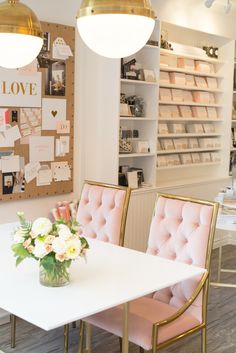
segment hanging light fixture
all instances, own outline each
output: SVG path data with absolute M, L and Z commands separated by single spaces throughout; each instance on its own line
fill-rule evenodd
M 111 58 L 119 58 L 128 56 L 135 53 L 142 48 L 150 37 L 155 25 L 155 14 L 152 8 L 149 0 L 83 0 L 77 15 L 77 24 L 79 32 L 83 40 L 88 47 L 95 52 L 100 55 Z
M 17 0 L 8 0 L 0 3 L 0 46 L 1 50 L 0 57 L 0 66 L 7 68 L 17 68 L 22 67 L 32 62 L 38 56 L 43 44 L 43 36 L 40 23 L 33 11 L 28 7 Z

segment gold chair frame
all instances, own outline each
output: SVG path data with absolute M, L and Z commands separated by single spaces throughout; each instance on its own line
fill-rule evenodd
M 113 189 L 121 190 L 125 191 L 125 197 L 121 221 L 120 235 L 119 242 L 118 246 L 123 246 L 124 244 L 125 232 L 129 203 L 131 194 L 131 188 L 127 187 L 110 184 L 87 180 L 85 180 L 83 184 L 83 187 L 87 184 L 95 186 L 98 186 L 106 188 Z M 16 316 L 12 314 L 10 315 L 11 337 L 11 348 L 15 348 L 16 346 Z M 69 324 L 65 325 L 64 326 L 64 353 L 68 353 L 69 349 Z M 72 323 L 75 328 L 76 324 Z
M 155 213 L 156 205 L 159 198 L 162 197 L 181 201 L 197 203 L 199 204 L 213 207 L 210 231 L 207 247 L 205 266 L 206 271 L 197 287 L 190 298 L 188 300 L 176 313 L 169 317 L 161 321 L 157 322 L 153 324 L 152 333 L 152 353 L 157 353 L 157 351 L 170 345 L 189 335 L 201 330 L 201 353 L 206 353 L 206 346 L 207 334 L 206 330 L 207 322 L 207 310 L 209 286 L 209 274 L 210 270 L 212 246 L 213 244 L 219 204 L 215 202 L 201 200 L 188 197 L 176 196 L 176 195 L 161 193 L 157 193 L 157 196 L 154 209 L 153 216 Z M 158 332 L 159 328 L 164 326 L 172 322 L 185 313 L 187 309 L 191 306 L 198 296 L 202 290 L 203 292 L 202 319 L 202 323 L 187 331 L 166 341 L 162 343 L 158 344 Z M 91 353 L 90 336 L 90 329 L 89 324 L 86 324 L 86 348 L 83 352 L 83 324 L 82 322 L 80 329 L 79 335 L 80 339 L 79 349 L 78 353 L 84 353 L 82 352 Z M 140 346 L 140 353 L 144 353 L 146 351 Z

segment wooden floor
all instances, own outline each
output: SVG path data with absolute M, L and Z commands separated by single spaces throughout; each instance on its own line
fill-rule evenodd
M 236 289 L 230 288 L 212 288 L 211 286 L 209 299 L 208 322 L 208 340 L 207 353 L 236 353 Z M 63 353 L 63 329 L 59 329 L 49 332 L 45 332 L 23 321 L 18 319 L 17 324 L 17 346 L 13 351 L 10 347 L 10 336 L 9 323 L 0 327 L 0 352 L 9 353 Z M 119 353 L 119 344 L 118 339 L 114 336 L 97 329 L 93 329 L 92 341 L 93 353 Z M 197 334 L 184 340 L 168 349 L 160 351 L 167 353 L 200 353 L 200 336 Z M 224 259 L 224 266 L 232 267 L 236 268 L 236 247 L 230 246 L 226 246 L 223 253 Z M 70 353 L 77 353 L 78 334 L 77 329 L 70 328 Z M 212 279 L 214 279 L 216 274 L 217 258 L 217 250 L 214 250 L 212 264 Z M 236 274 L 224 274 L 223 277 L 226 281 L 231 281 L 236 283 Z M 138 353 L 139 351 L 135 345 L 130 344 L 130 353 Z M 27 298 L 17 298 L 16 292 L 16 300 L 27 300 Z

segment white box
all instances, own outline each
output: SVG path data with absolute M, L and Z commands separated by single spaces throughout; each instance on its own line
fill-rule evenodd
M 162 150 L 162 148 L 159 138 L 157 141 L 157 150 L 160 151 Z
M 166 156 L 157 156 L 157 166 L 160 167 L 166 167 L 167 165 L 167 161 Z
M 207 88 L 207 82 L 205 78 L 203 77 L 201 77 L 195 76 L 195 83 L 197 87 L 202 88 Z
M 213 148 L 214 146 L 214 139 L 210 138 L 200 138 L 199 140 L 199 144 L 200 148 Z
M 209 152 L 202 152 L 204 153 L 200 153 L 201 162 L 204 163 L 212 162 L 211 161 L 211 156 Z
M 195 106 L 191 108 L 193 113 L 193 117 L 203 118 L 207 118 L 207 111 L 205 107 L 201 107 Z
M 179 106 L 174 105 L 170 106 L 171 110 L 171 115 L 174 119 L 175 118 L 179 117 L 179 111 L 178 107 Z
M 214 64 L 210 63 L 209 63 L 210 71 L 210 73 L 214 74 L 215 73 L 215 69 Z
M 159 123 L 158 126 L 158 133 L 161 134 L 167 134 L 169 133 L 168 129 L 168 125 L 165 123 Z
M 163 150 L 174 150 L 175 148 L 173 142 L 173 140 L 171 139 L 161 139 L 160 142 L 161 146 Z
M 206 73 L 210 73 L 211 72 L 211 68 L 208 62 L 196 60 L 195 63 L 195 69 L 200 72 Z
M 168 66 L 172 67 L 176 67 L 177 69 L 177 57 L 165 55 L 161 54 L 160 57 L 160 65 L 164 67 L 168 67 Z
M 190 106 L 179 106 L 179 109 L 181 117 L 185 118 L 192 117 L 192 111 Z
M 179 165 L 180 163 L 179 155 L 178 154 L 174 154 L 172 155 L 168 155 L 167 158 L 167 165 L 170 166 Z
M 221 161 L 221 157 L 219 152 L 211 152 L 211 158 L 212 162 L 220 162 Z
M 195 82 L 194 77 L 193 75 L 187 75 L 186 73 L 185 77 L 186 81 L 186 86 L 191 86 L 191 87 L 195 86 Z
M 180 123 L 175 123 L 173 124 L 169 124 L 169 128 L 168 129 L 170 133 L 174 133 L 179 134 L 187 132 L 185 131 L 185 127 L 184 124 Z
M 215 131 L 215 126 L 213 124 L 209 123 L 205 123 L 203 124 L 204 132 L 207 133 L 214 133 Z
M 217 109 L 214 107 L 206 107 L 208 118 L 213 119 L 218 119 Z
M 201 161 L 199 153 L 191 153 L 192 161 L 194 163 L 201 163 Z
M 189 145 L 188 147 L 188 139 L 186 138 L 175 138 L 177 139 L 173 139 L 174 146 L 176 150 L 188 149 Z
M 164 71 L 160 71 L 160 83 L 165 83 L 169 84 L 170 82 L 170 80 L 169 73 Z
M 181 153 L 180 158 L 182 164 L 192 164 L 192 158 L 190 153 L 184 153 L 186 154 L 182 154 Z
M 171 90 L 166 88 L 160 88 L 159 92 L 160 100 L 163 101 L 171 101 Z
M 186 129 L 188 133 L 204 133 L 203 127 L 202 124 L 197 123 L 197 124 L 195 123 L 193 124 L 187 124 L 187 125 Z
M 210 102 L 210 96 L 209 92 L 201 91 L 195 91 L 193 92 L 192 93 L 194 102 L 204 104 L 209 104 Z
M 185 75 L 184 73 L 170 72 L 170 81 L 172 84 L 185 85 L 186 83 Z
M 150 146 L 148 141 L 134 140 L 132 140 L 132 151 L 135 153 L 149 153 L 150 151 Z
M 209 103 L 211 104 L 215 104 L 216 102 L 215 96 L 214 93 L 209 93 Z
M 209 88 L 213 89 L 217 89 L 218 87 L 218 83 L 216 78 L 208 77 L 206 79 L 208 87 Z
M 189 148 L 193 149 L 198 148 L 199 148 L 199 142 L 197 138 L 189 138 L 188 140 Z
M 181 68 L 183 68 L 187 70 L 194 70 L 195 66 L 194 64 L 194 60 L 193 59 L 179 58 L 178 57 L 177 64 L 178 62 L 178 67 Z
M 214 147 L 218 147 L 217 148 L 219 147 L 220 149 L 221 145 L 221 141 L 220 138 L 214 138 Z
M 183 98 L 184 102 L 192 102 L 193 100 L 192 92 L 191 91 L 183 90 Z
M 182 102 L 183 100 L 183 91 L 179 89 L 171 89 L 172 101 L 177 102 Z
M 159 113 L 160 117 L 167 118 L 171 117 L 172 116 L 171 111 L 172 106 L 164 105 L 160 105 L 159 108 Z

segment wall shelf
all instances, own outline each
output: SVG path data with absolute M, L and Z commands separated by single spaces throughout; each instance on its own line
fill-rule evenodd
M 138 80 L 126 79 L 121 79 L 121 83 L 135 85 L 143 85 L 156 86 L 159 84 L 156 82 L 151 82 Z
M 147 157 L 152 157 L 156 156 L 155 153 L 128 153 L 130 154 L 126 153 L 128 154 L 119 154 L 119 158 L 121 159 L 126 158 L 138 158 L 142 157 L 140 158 Z
M 224 79 L 222 78 L 224 77 L 216 73 L 206 73 L 194 70 L 188 70 L 186 69 L 169 66 L 160 65 L 160 71 L 173 72 L 183 73 L 196 76 L 209 77 L 220 79 Z
M 191 153 L 198 152 L 202 152 L 217 151 L 221 149 L 221 147 L 217 148 L 215 147 L 211 147 L 213 148 L 201 148 L 187 149 L 169 150 L 159 150 L 157 151 L 157 155 L 177 154 Z
M 144 122 L 149 121 L 155 121 L 158 119 L 152 118 L 148 118 L 142 117 L 138 118 L 134 117 L 122 117 L 121 115 L 120 120 L 129 121 L 140 121 Z
M 160 54 L 169 56 L 173 56 L 181 58 L 192 59 L 196 60 L 203 61 L 215 64 L 224 64 L 227 62 L 217 59 L 211 58 L 206 55 L 207 56 L 198 56 L 190 54 L 184 53 L 178 53 L 178 52 L 165 49 L 160 48 Z
M 192 106 L 196 106 L 213 107 L 217 107 L 215 108 L 223 107 L 223 105 L 217 104 L 203 103 L 187 102 L 182 101 L 184 102 L 167 101 L 163 101 L 161 100 L 160 99 L 159 104 L 166 105 L 179 105 Z
M 172 117 L 169 118 L 161 117 L 157 119 L 159 120 L 157 121 L 163 122 L 168 121 L 173 123 L 178 122 L 219 122 L 219 123 L 223 122 L 223 119 L 213 119 L 205 118 L 191 117 L 187 118 L 177 117 L 176 118 Z M 236 120 L 235 121 L 236 123 Z
M 204 91 L 218 93 L 222 93 L 224 92 L 220 89 L 213 89 L 206 87 L 189 86 L 183 85 L 172 84 L 164 83 L 160 83 L 160 87 L 162 88 L 166 88 L 179 89 L 191 91 Z
M 221 133 L 184 133 L 180 134 L 174 133 L 170 133 L 168 134 L 158 134 L 157 138 L 175 138 L 186 137 L 184 138 L 193 137 L 212 137 L 221 136 Z
M 178 169 L 189 168 L 196 167 L 200 167 L 213 166 L 218 165 L 221 163 L 219 162 L 210 162 L 206 163 L 196 163 L 188 164 L 182 165 L 184 164 L 171 166 L 163 167 L 157 167 L 157 170 L 161 170 Z

